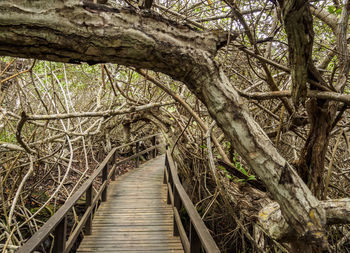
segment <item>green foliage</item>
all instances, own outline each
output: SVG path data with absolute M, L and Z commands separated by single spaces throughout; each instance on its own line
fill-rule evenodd
M 255 175 L 250 175 L 250 174 L 242 165 L 238 160 L 238 154 L 234 154 L 233 161 L 234 166 L 241 172 L 246 176 L 249 178 L 245 179 L 238 179 L 237 182 L 242 182 L 252 180 L 256 180 L 256 179 Z
M 345 85 L 344 93 L 346 94 L 350 94 L 350 88 L 346 86 Z
M 240 178 L 235 178 L 235 181 L 238 182 L 243 182 L 251 180 L 256 180 L 256 179 L 255 175 L 250 175 L 249 171 L 246 170 L 238 160 L 238 154 L 234 154 L 233 161 L 233 166 L 245 175 L 247 178 L 242 179 Z M 233 176 L 222 166 L 218 166 L 218 168 L 224 172 L 226 177 L 229 179 L 233 179 Z M 231 145 L 231 143 L 229 142 L 225 142 L 224 144 L 227 149 L 229 149 Z M 206 148 L 207 147 L 203 145 L 199 146 L 202 148 Z
M 14 133 L 6 131 L 7 130 L 4 130 L 0 132 L 0 142 L 12 143 L 16 142 L 16 138 Z
M 50 204 L 49 204 L 45 206 L 45 207 L 38 215 L 38 216 L 40 219 L 45 221 L 49 219 L 54 213 L 54 206 L 53 206 Z M 47 192 L 45 191 L 33 191 L 29 199 L 35 199 L 41 202 L 44 202 L 48 200 L 49 198 L 49 196 Z M 37 202 L 31 201 L 30 202 L 28 206 L 30 206 L 29 209 L 32 214 L 36 213 L 41 207 Z
M 170 113 L 174 113 L 176 110 L 175 106 L 170 106 L 169 108 L 168 106 L 168 110 Z
M 36 216 L 45 222 L 46 221 L 54 214 L 53 210 L 53 206 L 49 205 L 48 205 Z M 29 209 L 32 214 L 36 213 L 40 208 L 38 205 L 37 207 L 33 207 Z
M 14 58 L 12 57 L 2 56 L 4 57 L 0 57 L 0 60 L 5 63 L 11 62 L 10 61 Z
M 45 61 L 37 61 L 34 66 L 33 68 L 33 72 L 40 74 L 46 73 L 45 72 Z
M 136 79 L 136 80 L 140 79 L 140 77 L 139 73 L 135 72 L 133 72 L 131 77 L 132 79 Z
M 222 170 L 225 174 L 225 175 L 228 179 L 232 179 L 233 178 L 230 174 L 227 170 L 225 170 L 227 169 L 222 166 L 218 166 L 218 168 Z
M 334 6 L 328 6 L 328 12 L 332 14 L 340 15 L 342 11 L 342 9 L 340 8 L 338 9 Z
M 233 162 L 235 167 L 239 170 L 245 175 L 248 176 L 248 172 L 246 171 L 238 160 L 237 158 L 237 154 L 235 154 L 235 156 L 233 158 Z
M 231 147 L 231 142 L 227 141 L 223 143 L 225 144 L 224 145 L 227 151 L 229 151 Z

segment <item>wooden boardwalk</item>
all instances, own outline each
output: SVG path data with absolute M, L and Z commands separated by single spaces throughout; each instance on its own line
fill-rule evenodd
M 164 163 L 164 156 L 160 156 L 147 162 L 138 168 L 118 178 L 109 187 L 108 191 L 107 202 L 102 203 L 95 216 L 93 222 L 92 235 L 85 236 L 77 252 L 83 253 L 88 252 L 124 252 L 129 253 L 136 252 L 149 253 L 174 252 L 179 253 L 184 251 L 179 237 L 173 237 L 173 211 L 171 205 L 166 204 L 167 189 L 163 183 Z

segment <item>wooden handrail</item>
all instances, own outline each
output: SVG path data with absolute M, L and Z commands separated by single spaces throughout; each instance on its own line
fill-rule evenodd
M 166 155 L 165 163 L 164 182 L 168 187 L 167 203 L 172 205 L 174 212 L 174 236 L 180 236 L 184 249 L 186 253 L 200 253 L 202 248 L 208 253 L 220 253 L 220 251 L 214 240 L 210 234 L 204 223 L 194 206 L 191 200 L 184 189 L 179 179 L 177 172 L 170 150 L 167 150 Z M 189 239 L 186 233 L 179 214 L 179 210 L 183 207 L 185 208 L 190 219 L 190 224 Z
M 91 234 L 91 223 L 94 209 L 100 198 L 102 202 L 107 200 L 107 190 L 109 178 L 110 179 L 114 180 L 117 167 L 132 159 L 137 158 L 146 153 L 152 151 L 152 157 L 155 157 L 157 153 L 157 148 L 161 147 L 161 144 L 156 145 L 156 137 L 160 134 L 154 134 L 126 144 L 113 148 L 94 172 L 70 198 L 66 200 L 65 204 L 59 208 L 57 212 L 22 246 L 15 253 L 30 253 L 40 246 L 41 243 L 53 232 L 55 238 L 53 252 L 56 253 L 66 253 L 70 251 L 77 239 L 84 226 L 86 229 L 86 234 Z M 67 218 L 67 214 L 81 197 L 86 192 L 86 209 L 81 219 L 69 237 L 67 242 L 66 240 Z M 146 149 L 128 157 L 116 163 L 115 158 L 116 151 L 121 148 L 135 144 L 139 147 L 139 142 L 152 138 L 152 147 Z M 95 195 L 93 196 L 92 186 L 94 181 L 102 172 L 102 184 Z M 113 164 L 109 171 L 110 161 Z

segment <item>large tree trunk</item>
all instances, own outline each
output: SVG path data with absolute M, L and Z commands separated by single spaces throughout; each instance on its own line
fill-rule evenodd
M 292 82 L 292 96 L 296 109 L 301 101 L 305 104 L 309 119 L 310 127 L 308 137 L 302 150 L 297 166 L 298 173 L 309 187 L 314 195 L 320 199 L 324 189 L 324 184 L 323 179 L 324 171 L 325 155 L 327 150 L 329 138 L 329 134 L 331 130 L 335 113 L 334 106 L 325 100 L 313 98 L 309 100 L 305 103 L 307 90 L 306 84 L 308 79 L 326 86 L 324 81 L 321 75 L 313 64 L 312 53 L 312 49 L 314 37 L 312 15 L 307 1 L 301 0 L 279 0 L 282 10 L 282 16 L 288 38 L 289 54 Z M 311 84 L 310 90 L 318 90 L 319 88 Z
M 252 118 L 242 100 L 230 83 L 223 71 L 213 59 L 221 40 L 212 32 L 200 32 L 166 19 L 150 11 L 140 12 L 130 9 L 117 9 L 102 5 L 79 1 L 53 1 L 41 0 L 33 1 L 17 0 L 0 2 L 0 55 L 6 55 L 75 63 L 86 62 L 90 63 L 109 62 L 116 63 L 163 72 L 184 83 L 208 108 L 211 115 L 234 145 L 238 152 L 261 179 L 280 206 L 285 219 L 300 237 L 323 246 L 327 245 L 323 228 L 325 224 L 325 211 L 293 168 L 278 152 L 261 128 Z
M 303 0 L 279 0 L 282 11 L 282 17 L 285 25 L 285 29 L 288 36 L 289 56 L 289 60 L 291 67 L 292 89 L 292 99 L 296 108 L 297 108 L 300 102 L 304 103 L 306 99 L 308 72 L 310 66 L 313 66 L 312 59 L 312 51 L 314 35 L 312 17 L 307 1 Z
M 316 198 L 320 199 L 323 188 L 324 161 L 328 145 L 329 133 L 331 129 L 333 115 L 330 115 L 328 108 L 328 102 L 322 101 L 318 101 L 314 98 L 305 103 L 307 90 L 307 81 L 309 77 L 316 82 L 322 82 L 322 78 L 315 67 L 312 60 L 312 51 L 314 36 L 312 15 L 307 1 L 301 0 L 279 0 L 282 10 L 282 15 L 288 39 L 289 53 L 289 58 L 291 70 L 292 84 L 292 97 L 295 107 L 298 108 L 300 100 L 304 105 L 306 104 L 308 114 L 311 125 L 308 137 L 301 153 L 301 157 L 297 165 L 297 169 L 298 173 L 309 187 Z M 293 252 L 321 252 L 323 248 L 320 248 L 315 245 L 311 245 L 305 241 L 296 240 L 292 245 Z
M 300 156 L 297 166 L 298 173 L 309 187 L 312 193 L 319 199 L 321 199 L 324 191 L 324 179 L 325 157 L 328 145 L 330 132 L 332 129 L 332 124 L 334 119 L 335 111 L 329 106 L 329 102 L 318 100 L 315 98 L 311 98 L 306 104 L 310 124 L 310 128 L 308 136 Z

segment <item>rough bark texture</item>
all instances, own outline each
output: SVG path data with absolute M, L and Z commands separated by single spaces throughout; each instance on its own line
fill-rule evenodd
M 102 5 L 78 1 L 17 1 L 0 2 L 0 54 L 5 55 L 34 58 L 65 62 L 77 63 L 86 61 L 90 63 L 111 62 L 163 72 L 180 81 L 184 82 L 192 92 L 196 94 L 207 107 L 211 115 L 232 142 L 239 153 L 266 185 L 269 191 L 280 206 L 286 220 L 300 236 L 315 243 L 326 243 L 323 228 L 325 224 L 325 211 L 292 167 L 278 152 L 260 127 L 249 114 L 241 98 L 233 88 L 223 71 L 213 59 L 220 41 L 213 32 L 200 32 L 185 26 L 177 24 L 149 11 L 139 12 L 129 9 L 117 9 Z
M 332 125 L 335 112 L 336 111 L 329 106 L 330 103 L 323 100 L 319 100 L 314 97 L 306 102 L 306 107 L 310 124 L 310 128 L 307 139 L 301 153 L 297 166 L 297 170 L 299 174 L 315 196 L 321 200 L 324 189 L 324 179 L 325 157 L 329 140 L 329 134 L 332 129 Z
M 312 17 L 307 1 L 301 0 L 280 0 L 285 28 L 288 37 L 289 55 L 289 59 L 291 68 L 292 86 L 292 97 L 295 107 L 298 107 L 300 100 L 303 104 L 306 98 L 308 71 L 309 66 L 313 65 L 311 56 L 312 56 L 313 37 L 314 37 Z
M 336 34 L 338 35 L 337 38 L 337 49 L 339 60 L 339 64 L 340 72 L 336 85 L 336 89 L 339 91 L 343 92 L 345 87 L 348 80 L 349 73 L 350 67 L 350 61 L 348 60 L 349 54 L 347 43 L 348 32 L 348 25 L 350 13 L 350 2 L 349 0 L 345 0 L 341 15 L 338 21 L 337 26 Z
M 314 65 L 312 59 L 312 50 L 314 35 L 312 17 L 308 2 L 303 0 L 280 0 L 283 13 L 283 20 L 285 24 L 285 28 L 288 38 L 289 53 L 292 82 L 292 98 L 297 108 L 299 101 L 304 103 L 307 95 L 307 82 L 308 78 L 323 85 L 324 81 Z M 323 180 L 325 156 L 327 150 L 329 138 L 335 111 L 326 100 L 312 98 L 305 105 L 308 113 L 309 121 L 311 125 L 308 136 L 302 151 L 301 156 L 297 164 L 297 169 L 298 173 L 309 187 L 314 195 L 320 199 L 323 191 Z M 310 89 L 318 89 L 311 84 Z
M 297 236 L 291 228 L 286 222 L 282 214 L 278 203 L 272 202 L 260 210 L 258 218 L 262 226 L 268 233 L 271 237 L 277 240 L 281 241 L 285 240 L 290 241 L 297 238 Z M 320 202 L 321 206 L 326 210 L 326 225 L 345 224 L 350 223 L 350 218 L 349 214 L 350 210 L 350 201 L 349 197 L 344 199 L 326 200 Z

